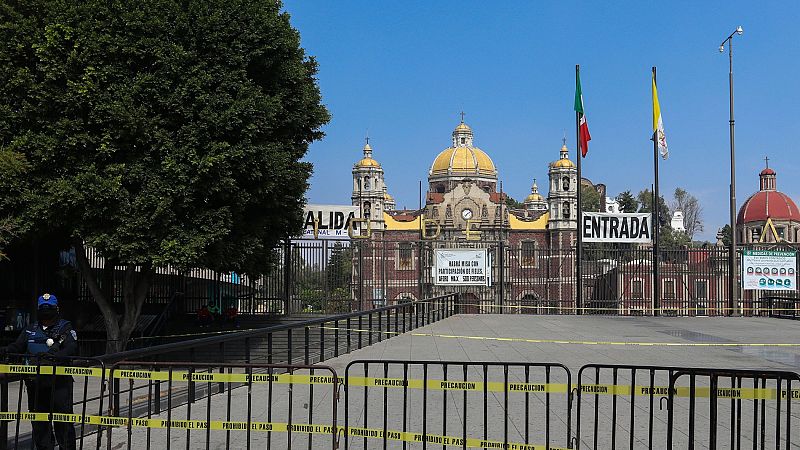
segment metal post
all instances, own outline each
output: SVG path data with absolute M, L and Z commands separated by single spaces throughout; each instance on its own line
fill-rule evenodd
M 653 295 L 652 304 L 653 316 L 659 316 L 658 311 L 660 307 L 660 288 L 659 265 L 660 224 L 660 214 L 659 210 L 660 202 L 659 186 L 658 135 L 657 130 L 654 130 L 652 138 L 653 142 L 654 168 L 653 210 L 653 222 L 652 222 L 654 241 L 653 242 Z M 656 84 L 656 67 L 652 68 L 653 83 Z
M 581 165 L 582 155 L 580 135 L 580 113 L 576 112 L 576 146 L 577 168 L 577 212 L 577 226 L 576 271 L 576 314 L 582 314 L 583 310 L 582 287 L 582 269 L 581 265 L 582 259 L 582 210 L 582 174 Z M 580 66 L 576 64 L 576 83 L 579 80 Z
M 4 411 L 9 411 L 9 397 L 8 382 L 5 376 L 0 381 L 0 408 Z M 8 430 L 8 421 L 0 421 L 0 450 L 7 450 Z
M 730 156 L 730 212 L 731 234 L 731 248 L 729 256 L 730 260 L 730 296 L 729 315 L 733 314 L 738 302 L 738 274 L 736 222 L 736 196 L 735 173 L 735 131 L 734 108 L 733 74 L 732 67 L 732 39 L 729 39 L 729 92 Z
M 735 131 L 734 108 L 734 94 L 733 71 L 732 67 L 733 55 L 732 40 L 735 35 L 741 35 L 743 32 L 741 25 L 724 40 L 720 46 L 720 52 L 724 51 L 724 47 L 727 42 L 728 46 L 729 60 L 729 122 L 730 144 L 730 196 L 730 215 L 731 243 L 729 251 L 729 297 L 728 314 L 732 315 L 738 303 L 738 265 L 737 246 L 736 223 L 736 194 L 735 171 Z
M 505 272 L 504 249 L 504 244 L 502 238 L 499 242 L 498 249 L 499 254 L 498 257 L 499 285 L 500 307 L 500 314 L 503 314 L 505 309 L 504 307 L 505 303 L 504 299 L 505 293 L 504 284 L 505 286 Z
M 284 315 L 289 315 L 291 312 L 291 264 L 292 260 L 291 253 L 292 249 L 290 240 L 286 238 L 284 249 L 284 259 L 283 263 L 284 277 Z

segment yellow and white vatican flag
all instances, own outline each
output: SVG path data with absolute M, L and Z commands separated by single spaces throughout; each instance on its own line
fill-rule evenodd
M 652 82 L 653 119 L 653 129 L 654 137 L 657 141 L 658 148 L 661 155 L 665 161 L 668 157 L 668 148 L 664 130 L 657 92 L 655 73 L 653 73 Z

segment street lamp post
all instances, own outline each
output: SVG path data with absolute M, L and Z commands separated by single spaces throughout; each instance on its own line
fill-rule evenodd
M 733 52 L 732 45 L 734 36 L 743 34 L 742 26 L 738 26 L 721 44 L 719 48 L 719 52 L 724 52 L 726 43 L 728 47 L 729 59 L 729 107 L 730 147 L 730 216 L 731 242 L 729 254 L 729 268 L 730 272 L 729 279 L 729 314 L 733 314 L 734 308 L 738 303 L 738 269 L 737 246 L 736 223 L 736 198 L 735 169 L 735 132 L 734 109 L 734 95 L 732 62 Z

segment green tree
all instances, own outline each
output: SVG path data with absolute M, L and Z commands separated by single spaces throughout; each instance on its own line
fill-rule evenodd
M 675 230 L 668 226 L 662 226 L 659 230 L 659 248 L 666 249 L 681 249 L 690 246 L 692 242 L 687 233 Z
M 653 213 L 653 193 L 648 189 L 640 191 L 637 195 L 637 200 L 639 204 L 638 212 L 644 212 Z M 665 202 L 664 197 L 660 195 L 659 198 L 659 222 L 660 226 L 668 226 L 671 221 L 671 217 L 670 210 Z
M 729 224 L 725 224 L 722 228 L 717 235 L 719 238 L 721 233 L 721 238 L 722 242 L 726 248 L 730 248 L 732 241 L 732 237 L 731 228 Z
M 4 193 L 0 197 L 0 212 L 10 211 L 20 206 L 22 199 L 22 194 L 25 185 L 24 181 L 28 167 L 27 162 L 23 154 L 0 147 L 0 192 Z M 0 261 L 8 258 L 3 250 L 10 241 L 16 236 L 20 229 L 19 218 L 5 214 L 0 214 Z
M 582 211 L 589 212 L 599 212 L 601 203 L 600 200 L 600 195 L 595 189 L 590 186 L 581 185 L 581 199 Z
M 98 0 L 4 0 L 0 12 L 0 147 L 24 156 L 27 174 L 0 217 L 12 217 L 18 233 L 34 234 L 45 227 L 69 236 L 78 256 L 79 267 L 104 318 L 108 334 L 107 352 L 122 350 L 134 328 L 157 266 L 184 268 L 195 266 L 257 275 L 268 270 L 273 246 L 283 237 L 299 231 L 302 204 L 311 166 L 301 161 L 310 143 L 322 136 L 320 127 L 329 120 L 315 78 L 318 66 L 300 47 L 300 36 L 273 0 L 222 0 L 109 2 Z M 87 247 L 95 248 L 109 262 L 123 267 L 122 311 L 115 311 L 111 297 L 100 286 L 87 259 Z
M 618 195 L 616 198 L 622 211 L 629 213 L 637 212 L 639 208 L 639 203 L 637 199 L 632 195 L 630 190 L 626 190 Z
M 519 202 L 509 195 L 505 193 L 505 200 L 506 206 L 510 209 L 524 209 L 524 204 Z
M 352 276 L 353 257 L 352 248 L 343 246 L 340 242 L 336 242 L 332 248 L 330 257 L 326 269 L 327 286 L 331 290 L 338 288 L 349 288 Z

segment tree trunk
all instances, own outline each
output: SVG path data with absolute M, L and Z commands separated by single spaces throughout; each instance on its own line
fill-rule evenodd
M 137 266 L 130 264 L 125 267 L 123 291 L 123 314 L 121 315 L 116 312 L 113 305 L 113 298 L 109 298 L 106 292 L 114 292 L 113 288 L 103 290 L 100 286 L 88 260 L 86 249 L 81 240 L 75 240 L 74 244 L 79 271 L 87 285 L 91 294 L 103 316 L 106 329 L 106 353 L 116 353 L 124 350 L 135 327 L 148 292 L 151 285 L 154 271 L 150 265 Z

